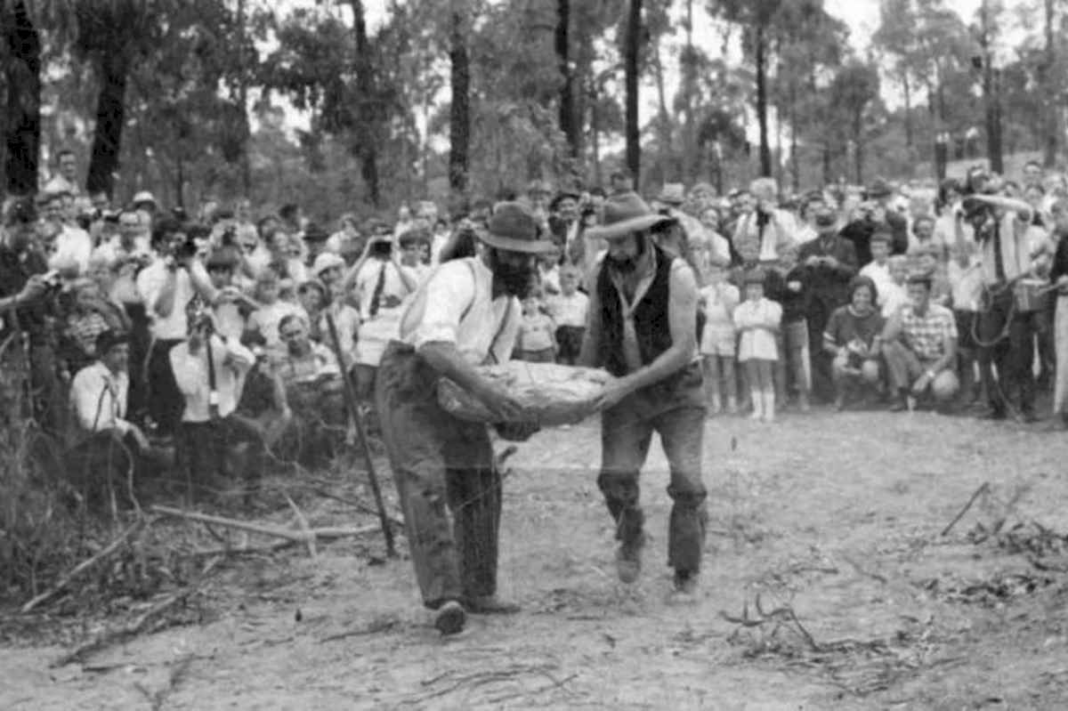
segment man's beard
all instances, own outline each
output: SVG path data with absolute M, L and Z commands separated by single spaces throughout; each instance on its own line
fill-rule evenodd
M 491 254 L 493 277 L 496 290 L 502 291 L 508 295 L 523 299 L 531 292 L 534 284 L 535 271 L 531 268 L 525 267 L 518 267 L 501 262 L 495 253 Z
M 615 257 L 610 254 L 606 254 L 605 259 L 609 266 L 617 273 L 622 276 L 626 276 L 632 274 L 637 270 L 638 266 L 646 251 L 647 247 L 645 239 L 640 237 L 638 241 L 638 250 L 635 255 L 623 257 Z

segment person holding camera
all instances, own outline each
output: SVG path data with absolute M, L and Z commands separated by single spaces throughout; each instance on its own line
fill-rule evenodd
M 400 251 L 390 235 L 371 237 L 366 246 L 364 254 L 350 270 L 343 280 L 342 294 L 354 290 L 359 307 L 361 322 L 356 348 L 356 380 L 358 398 L 369 401 L 373 391 L 375 373 L 387 344 L 395 333 L 400 319 L 400 307 L 403 299 L 419 287 L 417 277 L 401 265 Z
M 853 244 L 859 268 L 872 261 L 871 238 L 878 231 L 889 231 L 891 235 L 891 255 L 906 254 L 909 247 L 908 220 L 892 206 L 895 193 L 886 180 L 878 177 L 866 191 L 866 200 L 861 202 L 847 224 L 841 231 L 841 236 Z
M 227 448 L 246 441 L 256 448 L 260 441 L 256 433 L 248 428 L 243 420 L 232 416 L 241 398 L 246 376 L 256 362 L 256 357 L 236 339 L 226 337 L 218 333 L 211 313 L 193 308 L 187 317 L 188 339 L 172 347 L 167 355 L 182 400 L 180 453 L 187 470 L 187 481 L 198 489 L 213 488 L 235 473 L 229 470 Z M 251 473 L 258 474 L 259 465 L 255 465 Z
M 147 361 L 148 392 L 147 403 L 148 413 L 157 427 L 157 434 L 168 438 L 176 433 L 184 406 L 183 398 L 177 386 L 169 357 L 170 350 L 186 339 L 189 331 L 186 309 L 198 294 L 209 303 L 214 303 L 216 294 L 206 270 L 196 256 L 197 247 L 189 237 L 184 226 L 174 219 L 167 218 L 157 221 L 152 232 L 152 242 L 157 254 L 156 259 L 137 275 L 137 287 L 145 305 L 150 322 L 151 343 Z
M 59 379 L 55 348 L 55 330 L 52 325 L 58 313 L 56 299 L 60 286 L 59 274 L 48 271 L 46 259 L 36 240 L 36 212 L 31 201 L 26 199 L 14 202 L 7 211 L 0 255 L 0 336 L 5 340 L 17 332 L 22 334 L 21 348 L 8 349 L 9 356 L 24 356 L 27 362 L 17 367 L 28 368 L 32 395 L 32 415 L 44 430 L 59 435 L 63 433 L 67 410 Z
M 758 178 L 751 183 L 749 191 L 755 203 L 755 210 L 740 216 L 734 229 L 733 245 L 746 268 L 757 266 L 776 266 L 779 260 L 781 251 L 794 244 L 797 227 L 791 214 L 777 207 L 777 186 L 772 178 Z

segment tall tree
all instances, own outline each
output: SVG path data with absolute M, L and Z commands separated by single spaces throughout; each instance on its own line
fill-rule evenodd
M 902 88 L 905 108 L 904 119 L 906 146 L 910 151 L 913 145 L 912 96 L 914 59 L 917 55 L 917 21 L 915 9 L 912 0 L 882 0 L 880 8 L 880 26 L 872 37 L 873 45 L 888 63 L 890 75 L 896 79 Z
M 978 10 L 977 35 L 982 54 L 978 59 L 982 73 L 982 81 L 983 93 L 986 104 L 986 129 L 988 154 L 991 170 L 1000 175 L 1004 170 L 1002 147 L 1001 105 L 1001 83 L 1000 70 L 994 66 L 995 58 L 994 46 L 997 40 L 998 31 L 997 14 L 1001 6 L 993 4 L 988 0 L 982 0 Z
M 356 118 L 357 134 L 355 138 L 354 148 L 361 163 L 361 173 L 368 192 L 368 198 L 371 204 L 377 207 L 380 202 L 379 180 L 377 160 L 378 155 L 379 127 L 382 113 L 374 73 L 374 62 L 368 40 L 364 8 L 362 0 L 350 0 L 354 17 L 355 53 L 354 58 L 357 90 L 356 105 Z
M 450 145 L 448 164 L 449 187 L 457 195 L 464 195 L 468 189 L 471 122 L 470 111 L 470 90 L 471 76 L 467 40 L 469 22 L 466 16 L 463 0 L 451 0 L 449 19 L 449 49 L 451 98 L 449 127 Z
M 36 192 L 37 187 L 41 132 L 41 65 L 42 41 L 25 0 L 15 0 L 10 4 L 0 1 L 0 39 L 5 45 L 4 75 L 7 92 L 4 128 L 6 191 L 15 195 L 29 195 Z
M 832 82 L 829 93 L 831 104 L 839 114 L 841 126 L 846 129 L 854 147 L 854 160 L 855 180 L 861 185 L 864 181 L 864 161 L 867 138 L 867 114 L 869 109 L 879 97 L 879 80 L 878 73 L 873 66 L 856 62 L 852 62 L 841 69 Z
M 641 152 L 640 141 L 639 89 L 640 54 L 642 34 L 642 0 L 629 0 L 624 46 L 626 163 L 637 190 L 640 185 Z
M 152 14 L 149 0 L 80 0 L 75 7 L 77 30 L 76 50 L 80 55 L 94 60 L 99 83 L 94 134 L 86 186 L 89 193 L 103 192 L 111 196 L 114 189 L 114 180 L 119 167 L 122 137 L 125 121 L 127 83 L 132 63 L 149 46 L 153 37 L 152 26 L 160 19 Z
M 566 137 L 569 150 L 572 157 L 577 158 L 581 155 L 582 149 L 580 116 L 576 112 L 574 88 L 574 75 L 570 60 L 570 23 L 571 19 L 570 0 L 557 0 L 557 20 L 554 46 L 561 77 L 559 104 L 559 125 Z

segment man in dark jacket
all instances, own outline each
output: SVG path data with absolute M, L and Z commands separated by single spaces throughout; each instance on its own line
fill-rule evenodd
M 808 329 L 812 362 L 813 393 L 826 403 L 834 399 L 831 359 L 822 351 L 822 335 L 832 312 L 848 301 L 849 283 L 858 270 L 858 260 L 854 245 L 838 233 L 836 216 L 833 210 L 824 203 L 813 207 L 817 238 L 802 245 L 799 250 L 798 265 L 806 271 L 805 283 L 808 290 L 807 309 Z
M 861 268 L 872 260 L 870 243 L 872 235 L 881 228 L 890 232 L 892 236 L 891 247 L 891 255 L 906 254 L 909 244 L 907 219 L 892 206 L 893 191 L 884 179 L 878 178 L 867 190 L 867 201 L 861 205 L 858 216 L 850 221 L 841 231 L 842 237 L 854 244 L 857 260 L 857 267 Z

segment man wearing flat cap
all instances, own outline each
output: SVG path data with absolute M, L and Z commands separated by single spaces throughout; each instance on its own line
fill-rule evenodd
M 475 366 L 508 361 L 515 344 L 521 319 L 520 298 L 527 294 L 535 278 L 536 258 L 553 250 L 552 241 L 542 238 L 532 211 L 518 203 L 508 202 L 497 205 L 486 230 L 478 233 L 483 248 L 477 256 L 454 259 L 437 266 L 402 309 L 398 331 L 381 357 L 375 388 L 376 409 L 404 515 L 411 556 L 425 606 L 435 611 L 435 627 L 446 636 L 462 631 L 468 613 L 510 613 L 519 609 L 496 598 L 499 520 L 501 511 L 501 483 L 486 425 L 458 420 L 439 406 L 436 396 L 437 381 L 445 376 L 480 399 L 504 424 L 523 420 L 523 408 L 508 392 L 481 375 Z M 533 433 L 533 427 L 497 425 L 498 432 L 511 439 L 523 439 Z
M 587 327 L 579 363 L 604 368 L 614 377 L 602 394 L 602 463 L 598 483 L 616 525 L 618 577 L 625 583 L 635 582 L 640 572 L 644 533 L 644 514 L 639 502 L 639 474 L 647 456 L 652 434 L 658 432 L 670 466 L 671 480 L 668 492 L 674 502 L 669 525 L 668 564 L 675 569 L 674 584 L 678 595 L 691 599 L 696 591 L 706 525 L 705 488 L 701 480 L 701 462 L 705 412 L 702 375 L 696 344 L 697 287 L 694 271 L 683 259 L 670 256 L 653 242 L 652 231 L 671 217 L 653 212 L 636 193 L 615 194 L 605 202 L 604 224 L 587 232 L 590 238 L 607 240 L 608 252 L 593 273 Z

